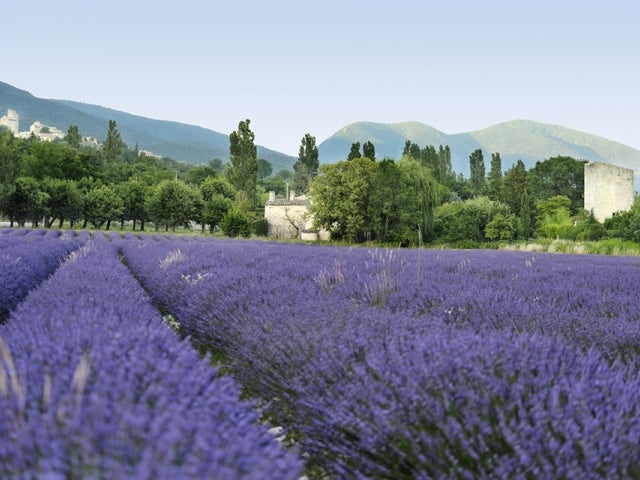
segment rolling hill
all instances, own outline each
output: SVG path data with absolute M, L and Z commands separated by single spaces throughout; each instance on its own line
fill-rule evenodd
M 66 100 L 54 100 L 38 98 L 27 92 L 0 81 L 0 116 L 5 115 L 8 109 L 13 109 L 19 114 L 20 130 L 27 130 L 30 125 L 37 120 L 46 125 L 54 126 L 64 131 L 71 125 L 77 125 L 82 135 L 96 138 L 101 141 L 106 137 L 109 120 L 115 120 L 122 139 L 131 147 L 138 145 L 138 149 L 147 150 L 159 155 L 194 164 L 206 163 L 213 158 L 219 158 L 224 161 L 229 160 L 229 135 L 196 126 L 175 122 L 146 118 L 103 107 Z M 296 158 L 257 145 L 258 156 L 271 162 L 274 170 L 291 169 Z
M 565 155 L 580 159 L 610 163 L 635 170 L 636 178 L 640 173 L 640 150 L 591 134 L 560 126 L 525 120 L 513 120 L 483 129 L 465 133 L 447 134 L 427 125 L 417 122 L 408 122 L 389 124 L 366 122 L 358 122 L 344 127 L 319 145 L 320 159 L 322 163 L 332 163 L 346 158 L 353 143 L 371 141 L 375 146 L 377 158 L 389 157 L 396 159 L 400 158 L 407 139 L 421 147 L 429 145 L 449 145 L 452 153 L 452 164 L 453 170 L 469 176 L 469 155 L 478 148 L 483 150 L 487 170 L 491 157 L 491 153 L 500 152 L 503 168 L 508 169 L 520 158 L 529 169 L 537 162 L 551 157 Z
M 528 168 L 550 157 L 565 155 L 580 159 L 610 163 L 633 169 L 635 173 L 636 185 L 640 186 L 640 150 L 594 135 L 561 126 L 525 120 L 513 120 L 466 133 L 447 134 L 428 125 L 415 121 L 389 124 L 369 122 L 358 122 L 344 127 L 318 145 L 320 163 L 332 163 L 346 158 L 353 143 L 370 141 L 374 144 L 377 158 L 389 157 L 400 159 L 406 139 L 422 147 L 429 145 L 449 145 L 452 153 L 452 166 L 454 171 L 469 176 L 469 155 L 478 148 L 483 150 L 488 170 L 491 153 L 500 152 L 504 171 L 508 169 L 520 158 Z M 164 156 L 194 164 L 206 163 L 216 157 L 226 162 L 229 158 L 229 135 L 192 125 L 138 116 L 104 107 L 67 100 L 41 99 L 8 84 L 0 82 L 0 116 L 5 115 L 7 109 L 17 110 L 22 131 L 37 120 L 65 131 L 72 125 L 78 125 L 81 134 L 103 140 L 106 135 L 109 120 L 115 120 L 124 141 L 129 145 Z M 291 168 L 297 158 L 258 146 L 258 156 L 271 162 L 275 171 Z

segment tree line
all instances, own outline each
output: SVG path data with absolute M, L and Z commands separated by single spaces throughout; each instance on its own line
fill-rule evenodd
M 619 212 L 602 224 L 595 219 L 592 212 L 584 211 L 584 165 L 587 161 L 565 156 L 556 156 L 538 162 L 528 171 L 521 159 L 504 171 L 499 151 L 492 153 L 488 171 L 482 149 L 476 149 L 469 156 L 469 179 L 452 171 L 449 146 L 420 146 L 407 140 L 401 159 L 397 161 L 386 158 L 377 162 L 372 144 L 360 150 L 360 143 L 353 143 L 346 160 L 329 165 L 322 165 L 310 186 L 312 208 L 318 228 L 329 230 L 333 238 L 356 242 L 371 240 L 406 245 L 418 245 L 424 242 L 471 247 L 484 243 L 543 237 L 552 239 L 595 240 L 611 237 L 640 241 L 640 205 L 636 202 L 629 212 Z
M 124 144 L 114 120 L 109 121 L 105 141 L 98 147 L 84 144 L 77 126 L 70 126 L 63 141 L 53 142 L 16 138 L 7 130 L 0 130 L 0 213 L 14 225 L 65 225 L 111 229 L 114 222 L 122 228 L 126 222 L 143 231 L 150 222 L 155 230 L 170 230 L 195 224 L 210 232 L 220 229 L 227 235 L 267 234 L 261 209 L 270 190 L 285 196 L 289 189 L 310 196 L 316 228 L 330 230 L 332 238 L 353 242 L 372 241 L 404 245 L 417 245 L 429 242 L 465 245 L 539 237 L 592 240 L 612 236 L 640 241 L 640 205 L 601 224 L 583 209 L 585 161 L 563 156 L 548 158 L 527 171 L 521 159 L 504 172 L 499 152 L 492 152 L 488 172 L 481 148 L 469 154 L 469 179 L 452 170 L 449 146 L 418 145 L 406 140 L 401 159 L 376 159 L 375 147 L 371 141 L 353 143 L 343 162 L 320 165 L 316 140 L 309 132 L 302 137 L 298 157 L 291 171 L 273 172 L 270 162 L 259 159 L 249 118 L 230 134 L 230 161 L 225 164 L 219 158 L 198 166 L 148 154 Z
M 195 223 L 212 232 L 219 227 L 229 236 L 248 235 L 260 228 L 255 209 L 265 191 L 261 182 L 271 179 L 268 187 L 282 188 L 282 183 L 293 178 L 293 173 L 273 176 L 271 164 L 263 159 L 258 159 L 249 120 L 240 122 L 237 130 L 230 135 L 230 162 L 226 165 L 219 159 L 213 159 L 206 165 L 194 166 L 168 158 L 161 158 L 130 147 L 122 140 L 115 121 L 109 120 L 105 142 L 97 146 L 85 143 L 77 126 L 70 126 L 63 140 L 55 142 L 41 141 L 34 136 L 24 139 L 14 137 L 8 129 L 0 130 L 0 214 L 9 220 L 11 226 L 22 226 L 29 222 L 36 226 L 50 227 L 67 223 L 73 228 L 77 226 L 111 229 L 114 222 L 123 227 L 126 221 L 142 231 L 150 221 L 156 229 L 172 230 Z

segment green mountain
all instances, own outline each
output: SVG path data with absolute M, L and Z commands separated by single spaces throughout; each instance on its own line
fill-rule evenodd
M 469 155 L 478 148 L 483 149 L 487 170 L 492 153 L 500 152 L 504 171 L 508 169 L 520 158 L 529 169 L 537 162 L 555 156 L 565 155 L 580 159 L 610 163 L 633 169 L 636 173 L 636 185 L 640 185 L 640 150 L 587 133 L 560 126 L 524 120 L 514 120 L 467 133 L 448 134 L 427 125 L 415 121 L 390 124 L 367 122 L 359 122 L 346 126 L 318 145 L 320 163 L 332 163 L 346 158 L 353 143 L 370 141 L 374 144 L 377 157 L 399 159 L 407 139 L 421 147 L 429 145 L 448 145 L 452 153 L 452 166 L 454 171 L 469 176 Z M 41 99 L 0 81 L 0 116 L 5 115 L 8 108 L 19 113 L 21 130 L 26 130 L 36 120 L 64 131 L 71 125 L 77 125 L 82 135 L 94 137 L 101 141 L 105 139 L 109 120 L 115 120 L 123 140 L 130 146 L 193 164 L 205 163 L 214 158 L 229 161 L 229 135 L 196 126 L 175 122 L 150 119 L 99 106 L 64 100 Z M 275 171 L 291 168 L 297 158 L 258 146 L 258 156 L 271 162 Z
M 483 150 L 487 170 L 493 153 L 500 152 L 503 167 L 506 171 L 520 158 L 528 168 L 534 167 L 535 163 L 556 156 L 569 156 L 579 159 L 609 163 L 633 169 L 638 177 L 640 173 L 640 150 L 601 137 L 560 126 L 525 120 L 514 120 L 467 133 L 447 134 L 427 125 L 416 122 L 408 122 L 389 124 L 358 122 L 344 127 L 319 145 L 319 156 L 322 163 L 331 163 L 345 159 L 349 152 L 352 143 L 370 141 L 374 144 L 377 158 L 389 157 L 396 159 L 400 158 L 407 139 L 423 148 L 428 145 L 449 145 L 452 153 L 452 166 L 455 171 L 469 176 L 469 155 L 478 148 Z
M 224 161 L 229 161 L 229 136 L 201 127 L 175 122 L 146 118 L 103 107 L 66 100 L 40 99 L 25 91 L 0 81 L 0 116 L 5 115 L 8 108 L 14 110 L 19 114 L 20 130 L 27 130 L 32 123 L 38 120 L 44 124 L 66 131 L 70 125 L 77 125 L 82 135 L 93 137 L 101 141 L 105 140 L 109 120 L 114 120 L 123 140 L 131 147 L 137 146 L 140 150 L 147 150 L 159 155 L 194 164 L 206 163 L 213 158 L 219 158 Z M 271 162 L 274 170 L 291 169 L 296 158 L 257 145 L 258 156 Z

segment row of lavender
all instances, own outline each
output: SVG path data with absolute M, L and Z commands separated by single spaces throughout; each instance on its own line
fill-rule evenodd
M 172 329 L 165 325 L 143 290 L 120 261 L 117 250 L 100 233 L 69 256 L 48 280 L 29 293 L 0 328 L 0 478 L 136 478 L 218 478 L 222 479 L 255 478 L 298 479 L 302 466 L 297 456 L 289 452 L 259 422 L 259 413 L 254 403 L 240 400 L 240 386 L 229 377 L 220 377 L 207 358 L 201 358 L 188 342 L 181 341 Z M 24 256 L 35 255 L 46 246 L 34 241 L 30 246 L 24 245 Z
M 84 243 L 88 236 L 87 231 L 77 235 L 72 231 L 63 232 L 59 230 L 25 229 L 0 229 L 0 287 L 0 323 L 6 320 L 9 314 L 27 294 L 55 271 L 64 257 Z
M 171 312 L 196 343 L 225 357 L 225 366 L 251 394 L 263 399 L 273 420 L 287 426 L 289 435 L 317 466 L 337 478 L 633 478 L 640 476 L 640 381 L 638 376 L 640 260 L 634 258 L 550 255 L 515 252 L 369 250 L 242 241 L 189 241 L 176 238 L 130 236 L 116 240 L 132 270 L 161 307 Z

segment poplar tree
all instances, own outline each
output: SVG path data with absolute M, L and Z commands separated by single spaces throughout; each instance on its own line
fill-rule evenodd
M 491 200 L 498 200 L 500 195 L 500 191 L 502 180 L 502 167 L 500 153 L 492 153 L 492 155 L 490 170 L 488 178 L 488 195 Z
M 307 132 L 302 139 L 299 150 L 298 159 L 293 166 L 294 173 L 293 182 L 295 192 L 305 193 L 308 191 L 311 180 L 317 175 L 319 167 L 319 156 L 318 149 L 316 145 L 316 138 Z
M 476 149 L 470 156 L 470 184 L 473 195 L 479 195 L 483 192 L 485 184 L 485 167 L 482 149 Z
M 81 144 L 82 138 L 79 132 L 79 129 L 77 125 L 70 125 L 66 134 L 63 140 L 71 146 L 75 148 L 79 148 Z
M 347 158 L 347 160 L 352 160 L 356 158 L 361 158 L 362 156 L 360 153 L 360 142 L 356 142 L 351 145 L 351 147 L 350 152 Z
M 250 127 L 250 119 L 239 122 L 238 129 L 230 134 L 230 160 L 231 164 L 226 173 L 228 180 L 238 191 L 244 199 L 249 201 L 253 206 L 256 202 L 258 170 L 257 149 L 254 142 L 255 136 Z
M 531 205 L 531 198 L 526 188 L 525 188 L 521 196 L 520 201 L 520 214 L 521 236 L 522 238 L 527 239 L 531 236 L 532 230 Z
M 372 142 L 368 141 L 363 144 L 363 156 L 370 159 L 375 161 L 375 148 Z
M 105 161 L 112 162 L 122 155 L 122 151 L 125 145 L 117 128 L 116 120 L 109 120 L 108 127 L 107 136 L 102 149 L 102 154 Z
M 521 198 L 523 193 L 527 187 L 527 173 L 526 168 L 522 160 L 518 160 L 514 166 L 506 172 L 502 181 L 499 200 L 509 206 L 511 212 L 517 216 L 521 216 Z

